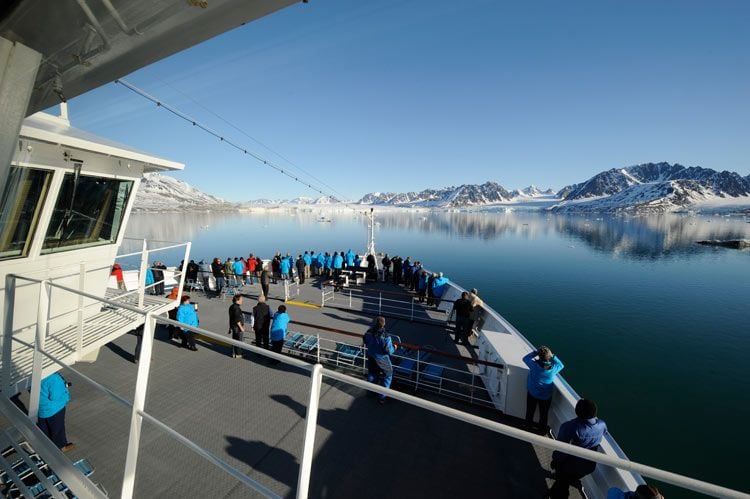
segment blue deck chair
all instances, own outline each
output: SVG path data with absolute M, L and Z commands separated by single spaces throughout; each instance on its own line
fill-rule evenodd
M 299 350 L 305 352 L 312 352 L 316 350 L 318 346 L 318 340 L 316 336 L 308 336 L 298 347 Z
M 335 347 L 337 354 L 336 359 L 337 365 L 339 361 L 340 361 L 346 364 L 354 366 L 357 361 L 363 355 L 363 351 L 362 347 L 337 342 Z
M 293 333 L 291 337 L 285 340 L 284 347 L 291 349 L 296 349 L 304 340 L 304 334 L 297 332 Z
M 425 362 L 429 359 L 431 355 L 429 352 L 422 350 L 415 351 L 411 350 L 409 355 L 401 359 L 401 362 L 394 368 L 394 372 L 397 376 L 409 378 L 417 371 L 417 358 L 421 362 Z
M 437 364 L 429 364 L 421 371 L 420 376 L 420 381 L 427 384 L 442 388 L 442 379 L 445 368 L 444 366 Z

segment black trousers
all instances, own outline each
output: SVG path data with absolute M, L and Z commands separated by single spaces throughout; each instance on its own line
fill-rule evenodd
M 196 348 L 195 340 L 193 332 L 188 330 L 182 330 L 182 347 L 186 347 L 191 349 Z
M 38 418 L 37 425 L 42 431 L 58 448 L 61 448 L 68 444 L 65 429 L 65 416 L 66 408 L 64 407 L 59 411 L 50 417 L 44 418 Z
M 547 400 L 537 399 L 527 392 L 527 396 L 526 421 L 533 422 L 533 419 L 537 406 L 539 406 L 540 419 L 539 424 L 543 430 L 547 428 L 548 415 L 551 404 L 551 398 Z
M 232 328 L 232 339 L 240 342 L 244 341 L 244 332 L 234 325 Z M 243 356 L 243 349 L 232 344 L 232 352 L 233 356 Z
M 555 481 L 549 490 L 549 497 L 552 499 L 568 499 L 570 486 L 579 481 L 584 477 L 593 472 L 596 467 L 596 463 L 586 460 L 569 457 L 563 460 L 553 461 L 554 477 Z
M 269 285 L 267 284 L 262 284 L 261 286 L 263 294 L 266 298 L 268 298 L 269 292 Z
M 260 327 L 255 330 L 255 336 L 256 346 L 263 347 L 261 348 L 269 349 L 269 329 L 266 325 L 266 327 Z
M 284 341 L 283 339 L 281 340 L 272 340 L 271 343 L 271 351 L 278 353 L 281 353 L 283 347 Z M 272 358 L 271 363 L 276 364 L 278 364 L 280 361 L 273 359 Z

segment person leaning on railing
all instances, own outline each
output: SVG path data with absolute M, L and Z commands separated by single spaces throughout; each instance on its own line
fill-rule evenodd
M 604 436 L 608 434 L 607 426 L 605 422 L 597 417 L 597 406 L 592 400 L 581 399 L 576 403 L 575 412 L 577 417 L 561 425 L 557 437 L 558 441 L 568 443 L 585 449 L 594 450 L 598 448 Z M 596 462 L 554 450 L 550 466 L 554 471 L 553 477 L 555 481 L 549 490 L 549 499 L 565 499 L 569 497 L 569 489 L 571 485 L 581 488 L 580 480 L 593 472 L 596 468 Z
M 393 342 L 389 334 L 385 330 L 385 318 L 381 316 L 376 318 L 374 326 L 369 329 L 365 334 L 363 338 L 363 343 L 367 350 L 367 370 L 368 368 L 367 380 L 372 383 L 377 383 L 382 376 L 382 386 L 389 389 L 393 378 L 393 368 L 390 356 L 395 353 Z M 386 396 L 378 393 L 378 398 L 381 405 L 385 400 Z
M 537 406 L 539 406 L 540 419 L 539 424 L 543 431 L 547 431 L 547 421 L 553 390 L 553 383 L 556 376 L 564 367 L 563 363 L 556 357 L 548 347 L 540 346 L 538 350 L 530 352 L 522 359 L 529 369 L 527 380 L 527 396 L 526 421 L 533 422 L 533 417 Z
M 282 352 L 283 345 L 287 332 L 288 325 L 291 319 L 289 315 L 286 312 L 286 305 L 280 305 L 277 310 L 272 319 L 272 324 L 270 330 L 271 349 L 273 352 L 280 353 Z M 274 359 L 272 363 L 277 364 L 280 362 Z
M 464 291 L 459 299 L 454 302 L 452 314 L 455 313 L 456 317 L 455 321 L 455 334 L 454 343 L 461 343 L 468 346 L 469 342 L 468 337 L 470 333 L 471 314 L 472 310 L 471 303 L 469 299 L 469 293 Z

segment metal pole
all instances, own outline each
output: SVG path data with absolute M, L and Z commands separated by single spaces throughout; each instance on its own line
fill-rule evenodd
M 410 321 L 413 321 L 414 317 L 414 301 L 412 297 L 411 304 L 411 314 Z
M 121 499 L 128 499 L 133 497 L 142 421 L 142 416 L 138 413 L 144 411 L 151 360 L 155 320 L 150 313 L 146 313 L 142 337 L 142 342 L 137 374 L 136 384 L 131 415 L 131 420 L 124 475 L 121 495 Z
M 146 272 L 148 264 L 148 256 L 147 243 L 144 238 L 142 247 L 140 269 L 139 277 L 138 294 L 138 308 L 143 309 L 144 303 Z
M 77 326 L 77 335 L 76 354 L 77 358 L 80 358 L 83 346 L 83 328 L 84 316 L 83 312 L 84 298 L 83 294 L 79 294 L 78 299 Z M 84 293 L 85 290 L 85 279 L 86 267 L 85 262 L 80 262 L 79 286 L 79 290 Z
M 178 290 L 180 295 L 182 294 L 184 285 L 186 278 L 186 270 L 188 263 L 188 259 L 190 254 L 191 246 L 192 242 L 187 242 L 186 245 L 185 255 L 183 261 L 183 266 L 182 264 L 180 279 L 178 283 Z
M 313 368 L 311 375 L 311 383 L 310 396 L 307 410 L 304 443 L 298 479 L 297 495 L 297 499 L 305 499 L 308 497 L 309 485 L 313 455 L 319 403 L 322 380 L 322 365 L 316 364 Z
M 11 379 L 12 355 L 12 343 L 15 301 L 16 279 L 14 275 L 6 275 L 3 312 L 3 332 L 1 340 L 2 342 L 2 382 L 0 385 L 0 390 L 4 391 L 9 390 Z
M 34 350 L 29 407 L 28 410 L 29 417 L 35 424 L 37 421 L 40 397 L 40 391 L 43 369 L 43 351 L 47 333 L 50 293 L 49 283 L 45 280 L 40 283 L 37 312 L 36 335 Z
M 349 293 L 349 307 L 351 310 L 352 306 L 352 292 L 350 288 Z
M 317 341 L 316 356 L 317 361 L 316 359 L 317 364 L 320 364 L 320 351 L 321 347 L 320 338 L 320 333 L 316 334 Z
M 382 305 L 382 293 L 383 292 L 379 293 L 379 303 L 378 314 L 381 315 Z

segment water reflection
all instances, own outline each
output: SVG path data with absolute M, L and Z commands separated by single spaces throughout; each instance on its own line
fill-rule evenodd
M 505 237 L 531 240 L 553 236 L 565 239 L 570 244 L 584 243 L 595 250 L 627 257 L 656 259 L 673 254 L 687 255 L 712 249 L 696 246 L 695 241 L 703 239 L 733 239 L 750 237 L 750 224 L 742 217 L 698 217 L 678 215 L 663 215 L 646 217 L 548 214 L 544 213 L 423 212 L 391 211 L 377 214 L 379 237 L 398 236 L 402 233 L 422 233 L 434 238 L 493 240 Z M 364 217 L 349 210 L 325 211 L 280 209 L 254 213 L 195 212 L 191 213 L 133 214 L 128 227 L 128 236 L 165 241 L 201 241 L 224 245 L 225 240 L 240 234 L 252 241 L 255 248 L 258 235 L 278 241 L 293 240 L 310 241 L 311 245 L 329 244 L 349 248 L 352 238 L 363 239 L 365 222 Z M 227 251 L 233 250 L 230 241 Z M 300 248 L 308 245 L 301 241 Z M 292 242 L 282 242 L 283 247 Z

